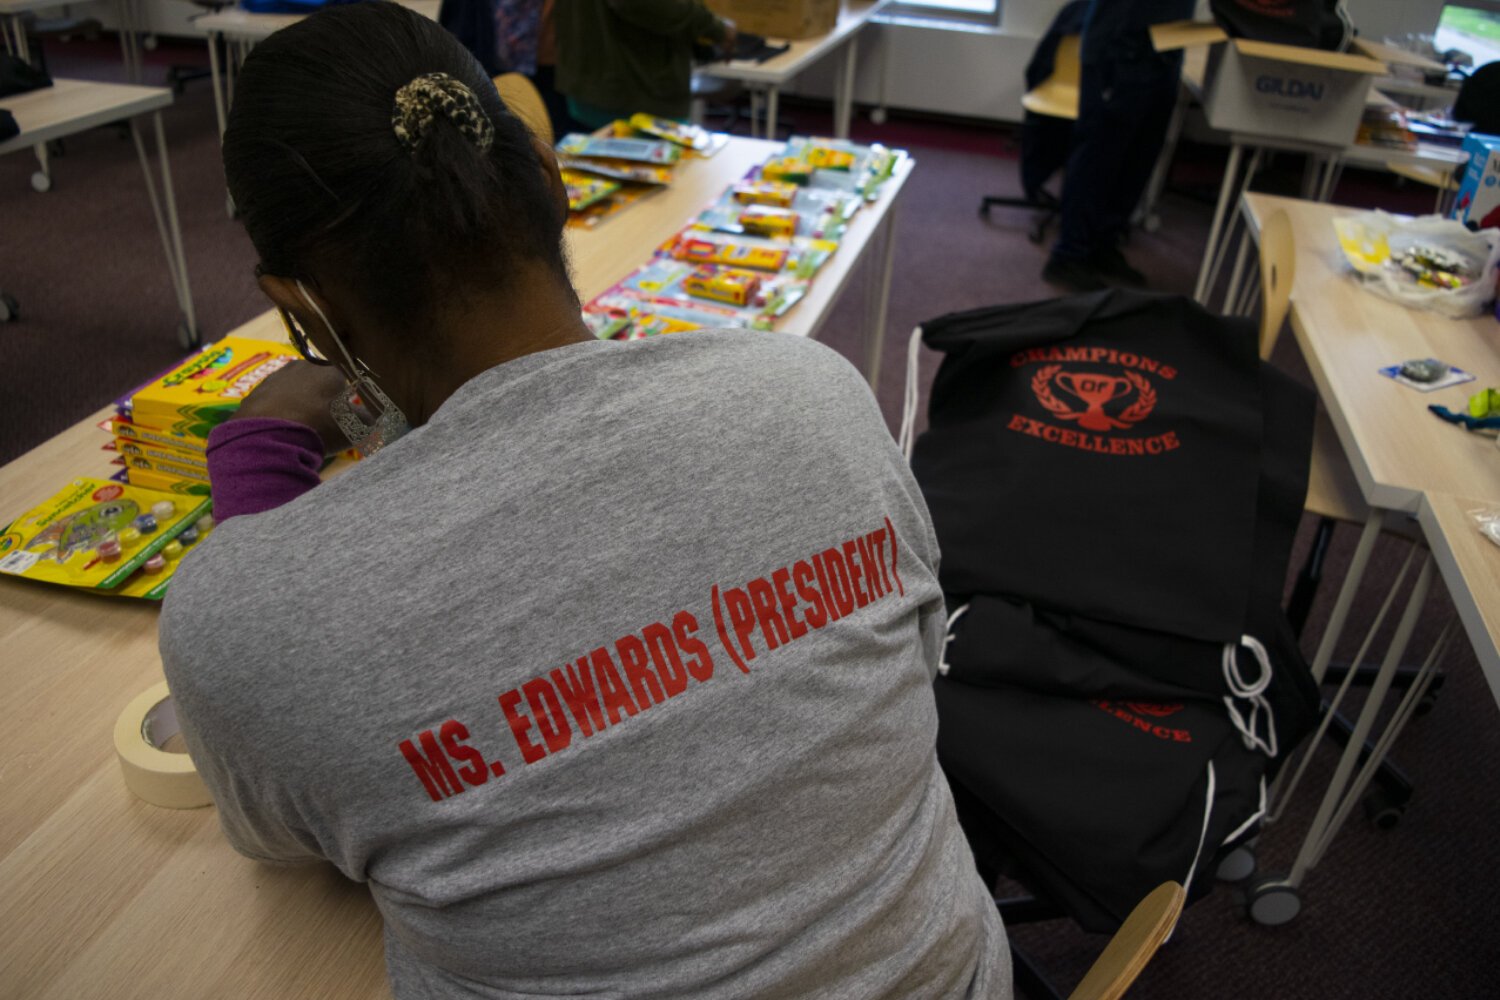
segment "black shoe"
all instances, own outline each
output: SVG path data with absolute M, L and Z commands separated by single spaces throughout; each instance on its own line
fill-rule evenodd
M 1108 287 L 1099 271 L 1087 261 L 1053 257 L 1049 257 L 1041 275 L 1045 282 L 1078 293 L 1098 291 Z
M 1147 279 L 1143 273 L 1131 266 L 1118 248 L 1111 247 L 1095 251 L 1088 261 L 1102 277 L 1133 287 L 1144 287 Z

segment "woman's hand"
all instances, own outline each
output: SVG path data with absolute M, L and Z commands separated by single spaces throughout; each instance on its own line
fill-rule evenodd
M 348 439 L 331 417 L 330 405 L 334 399 L 346 391 L 346 380 L 338 368 L 311 364 L 301 360 L 293 362 L 264 379 L 243 401 L 232 419 L 255 418 L 272 418 L 293 421 L 310 427 L 319 435 L 326 453 L 331 454 L 344 450 L 348 445 Z

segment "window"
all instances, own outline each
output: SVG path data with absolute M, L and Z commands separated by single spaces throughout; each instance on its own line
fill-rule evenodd
M 1500 59 L 1500 2 L 1477 2 L 1472 0 L 1466 3 L 1451 3 L 1446 6 L 1434 38 L 1434 43 L 1439 52 L 1456 49 L 1469 53 L 1477 67 Z
M 999 23 L 1000 0 L 898 0 L 886 10 L 892 14 L 900 14 L 932 19 L 976 21 L 991 24 Z

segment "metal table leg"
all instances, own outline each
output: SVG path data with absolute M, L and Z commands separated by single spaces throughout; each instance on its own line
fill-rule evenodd
M 858 35 L 851 35 L 844 48 L 841 71 L 836 82 L 834 132 L 836 138 L 848 139 L 851 124 L 858 48 Z
M 893 203 L 882 223 L 880 232 L 871 237 L 883 241 L 879 248 L 878 273 L 872 275 L 866 311 L 867 317 L 865 371 L 873 391 L 878 385 L 887 319 L 894 258 L 896 218 L 899 206 Z
M 130 130 L 142 169 L 149 198 L 161 238 L 170 276 L 181 314 L 181 321 L 178 332 L 180 344 L 186 348 L 194 347 L 200 342 L 186 264 L 161 113 L 152 112 L 163 195 L 158 194 L 149 161 L 136 119 L 130 120 Z

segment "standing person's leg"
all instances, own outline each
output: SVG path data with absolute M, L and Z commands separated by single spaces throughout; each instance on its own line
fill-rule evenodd
M 1115 104 L 1117 117 L 1129 127 L 1129 136 L 1116 161 L 1115 182 L 1106 205 L 1100 212 L 1091 261 L 1104 276 L 1135 285 L 1144 284 L 1144 277 L 1127 262 L 1119 249 L 1128 231 L 1129 221 L 1148 184 L 1168 128 L 1175 98 L 1175 69 L 1161 67 L 1153 61 L 1151 65 L 1126 69 L 1121 73 Z
M 1111 181 L 1113 150 L 1119 143 L 1107 98 L 1104 75 L 1098 66 L 1085 63 L 1081 69 L 1079 115 L 1072 132 L 1072 143 L 1064 175 L 1060 232 L 1043 273 L 1044 280 L 1077 291 L 1087 291 L 1105 287 L 1089 262 L 1101 214 L 1105 211 Z

